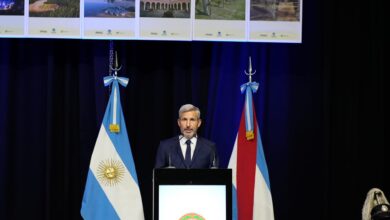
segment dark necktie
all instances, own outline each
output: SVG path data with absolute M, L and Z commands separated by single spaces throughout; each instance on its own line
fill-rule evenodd
M 185 154 L 185 163 L 188 168 L 190 167 L 191 161 L 191 142 L 192 141 L 188 140 L 185 142 L 187 146 Z

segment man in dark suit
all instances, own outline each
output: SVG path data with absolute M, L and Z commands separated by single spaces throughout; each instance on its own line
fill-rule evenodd
M 184 104 L 179 110 L 179 117 L 177 121 L 179 128 L 180 126 L 181 135 L 180 135 L 161 141 L 157 151 L 155 163 L 155 168 L 173 167 L 178 168 L 185 168 L 189 169 L 194 168 L 203 169 L 214 168 L 218 167 L 218 156 L 215 143 L 197 135 L 197 131 L 201 124 L 200 113 L 200 109 L 190 104 Z

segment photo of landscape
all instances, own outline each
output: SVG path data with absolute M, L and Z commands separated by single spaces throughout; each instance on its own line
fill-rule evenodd
M 171 18 L 190 18 L 191 1 L 189 0 L 140 0 L 140 17 L 150 17 Z
M 30 0 L 29 5 L 29 16 L 32 17 L 79 17 L 80 15 L 80 1 L 78 0 Z
M 84 16 L 87 17 L 100 17 L 121 18 L 134 18 L 135 16 L 135 0 L 85 0 L 84 5 Z
M 198 19 L 222 20 L 245 20 L 245 0 L 196 0 L 195 11 L 195 18 Z
M 0 0 L 0 15 L 24 15 L 24 1 L 22 0 Z
M 300 0 L 251 0 L 250 16 L 250 20 L 276 21 L 300 21 Z

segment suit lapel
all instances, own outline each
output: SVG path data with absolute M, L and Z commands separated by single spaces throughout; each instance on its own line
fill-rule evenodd
M 201 141 L 202 142 L 200 137 L 198 135 L 197 142 L 195 148 L 195 150 L 192 158 L 190 167 L 192 167 L 193 162 L 195 161 L 199 151 L 200 151 L 200 149 L 202 145 Z

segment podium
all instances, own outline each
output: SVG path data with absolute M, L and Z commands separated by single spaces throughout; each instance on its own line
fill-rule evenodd
M 154 169 L 153 174 L 153 220 L 184 220 L 188 219 L 207 220 L 232 220 L 232 173 L 231 169 L 173 169 L 167 168 L 165 169 Z

